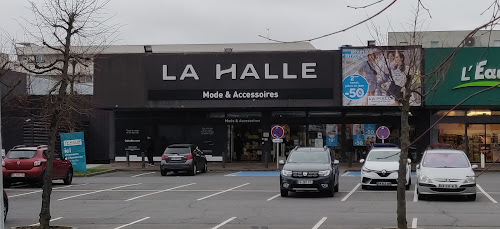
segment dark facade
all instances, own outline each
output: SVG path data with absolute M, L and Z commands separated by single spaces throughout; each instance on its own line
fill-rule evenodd
M 397 142 L 399 126 L 399 107 L 342 107 L 342 82 L 341 51 L 309 51 L 303 52 L 209 53 L 169 54 L 135 54 L 103 55 L 95 60 L 95 85 L 94 96 L 99 112 L 99 123 L 94 127 L 101 130 L 98 151 L 108 155 L 111 160 L 125 156 L 126 150 L 137 155 L 141 150 L 141 141 L 150 135 L 155 139 L 155 153 L 159 157 L 166 146 L 175 143 L 194 143 L 199 145 L 212 160 L 269 162 L 278 156 L 282 157 L 293 146 L 326 146 L 327 129 L 338 128 L 338 139 L 332 148 L 336 153 L 336 157 L 342 160 L 359 159 L 367 147 L 353 147 L 353 123 L 370 123 L 377 126 L 384 125 L 390 127 L 394 133 L 388 141 Z M 427 126 L 429 114 L 419 107 L 413 107 L 411 120 L 414 136 L 422 131 L 420 127 Z M 276 124 L 285 128 L 284 146 L 278 151 L 272 142 L 271 129 Z

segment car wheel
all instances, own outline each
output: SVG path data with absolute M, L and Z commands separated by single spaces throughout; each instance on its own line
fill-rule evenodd
M 167 175 L 167 171 L 163 169 L 160 169 L 161 175 L 162 176 L 166 176 Z
M 196 164 L 193 164 L 192 171 L 191 170 L 190 175 L 194 176 L 195 174 L 196 176 L 197 170 Z
M 476 194 L 471 194 L 473 195 L 468 195 L 467 198 L 467 200 L 471 201 L 475 201 L 476 199 Z
M 288 197 L 288 191 L 283 189 L 281 189 L 281 197 Z
M 70 185 L 72 183 L 73 175 L 73 169 L 71 168 L 69 168 L 67 172 L 66 176 L 63 180 L 64 184 L 66 185 Z
M 10 188 L 11 186 L 11 181 L 7 180 L 4 180 L 3 183 L 3 187 L 6 188 Z
M 339 183 L 337 183 L 334 187 L 334 191 L 337 192 L 339 191 Z
M 202 173 L 206 173 L 208 170 L 207 166 L 207 162 L 205 161 L 203 169 L 201 171 Z
M 326 193 L 328 196 L 329 197 L 334 197 L 335 192 L 333 186 L 331 189 L 328 189 L 327 188 Z

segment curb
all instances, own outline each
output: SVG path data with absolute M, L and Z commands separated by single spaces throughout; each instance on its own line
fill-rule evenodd
M 110 173 L 118 171 L 117 169 L 107 169 L 107 170 L 91 173 L 83 175 L 76 175 L 73 177 L 90 177 L 98 175 L 107 174 L 105 173 Z

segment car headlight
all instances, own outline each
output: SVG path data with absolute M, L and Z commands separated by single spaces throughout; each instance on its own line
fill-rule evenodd
M 362 172 L 368 172 L 366 173 L 373 172 L 375 171 L 373 170 L 367 169 L 366 167 L 362 167 Z
M 420 183 L 432 183 L 430 184 L 434 183 L 431 181 L 433 180 L 428 177 L 424 175 L 420 175 L 419 180 Z
M 468 176 L 464 181 L 464 183 L 475 183 L 475 177 L 473 176 Z
M 291 176 L 292 175 L 292 171 L 284 170 L 282 170 L 281 173 L 283 176 Z
M 319 171 L 319 176 L 329 176 L 331 172 L 330 170 L 326 170 L 322 171 Z

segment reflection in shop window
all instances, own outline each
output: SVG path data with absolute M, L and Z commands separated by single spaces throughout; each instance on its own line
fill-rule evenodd
M 447 117 L 448 116 L 465 116 L 465 111 L 459 110 L 452 111 L 446 110 L 442 110 L 435 113 L 439 116 L 443 116 L 447 114 L 448 113 Z
M 464 135 L 465 137 L 465 125 L 463 124 L 458 123 L 454 123 L 452 124 L 439 124 L 437 125 L 438 131 L 438 143 L 444 143 L 449 144 L 455 149 L 466 151 L 465 140 Z

